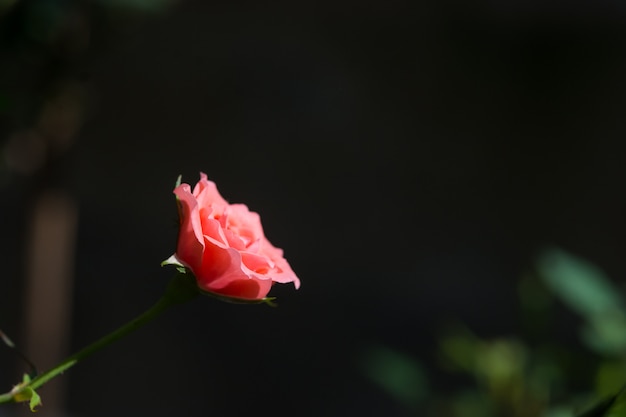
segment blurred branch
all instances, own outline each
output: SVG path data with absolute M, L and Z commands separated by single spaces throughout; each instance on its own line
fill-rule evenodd
M 30 370 L 29 375 L 33 378 L 37 376 L 38 372 L 37 368 L 31 360 L 22 352 L 18 349 L 14 343 L 4 332 L 0 330 L 0 339 L 10 348 L 29 366 Z

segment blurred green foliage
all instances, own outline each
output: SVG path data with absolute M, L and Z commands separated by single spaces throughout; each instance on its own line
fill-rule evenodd
M 498 416 L 533 417 L 626 417 L 626 403 L 621 392 L 626 382 L 626 303 L 622 292 L 596 265 L 557 248 L 547 248 L 535 259 L 534 270 L 520 279 L 518 289 L 521 319 L 526 329 L 523 335 L 482 339 L 460 323 L 442 331 L 437 350 L 443 368 L 448 372 L 467 378 L 468 386 L 455 391 L 434 393 L 434 388 L 425 389 L 430 382 L 416 359 L 398 353 L 389 348 L 378 348 L 364 355 L 361 365 L 367 377 L 418 415 L 430 415 L 438 417 L 494 417 Z M 580 317 L 579 343 L 559 339 L 554 330 L 556 312 L 567 309 Z
M 427 376 L 422 366 L 415 358 L 382 346 L 371 346 L 363 352 L 360 363 L 361 367 L 369 378 L 396 400 L 411 410 L 418 410 L 421 403 L 427 398 L 429 390 Z
M 559 249 L 548 249 L 537 259 L 537 268 L 540 276 L 553 293 L 582 317 L 585 323 L 581 330 L 581 337 L 584 343 L 591 349 L 601 354 L 609 356 L 623 356 L 626 351 L 626 317 L 625 304 L 622 293 L 618 290 L 599 268 L 581 259 L 575 257 Z

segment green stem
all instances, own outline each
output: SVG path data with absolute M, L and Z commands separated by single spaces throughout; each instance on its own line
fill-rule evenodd
M 73 366 L 80 361 L 88 357 L 117 340 L 131 333 L 154 319 L 170 307 L 190 300 L 199 294 L 195 281 L 192 276 L 179 273 L 170 283 L 163 297 L 156 302 L 152 307 L 134 319 L 71 356 L 66 359 L 57 366 L 38 376 L 22 388 L 28 387 L 35 390 Z M 0 403 L 13 402 L 16 392 L 13 391 L 0 395 Z

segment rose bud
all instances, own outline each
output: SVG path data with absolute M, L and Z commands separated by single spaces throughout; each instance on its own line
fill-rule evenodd
M 215 184 L 207 179 L 205 174 L 201 172 L 201 178 L 192 191 L 190 185 L 184 183 L 177 186 L 174 190 L 178 203 L 180 226 L 176 254 L 165 263 L 180 264 L 194 274 L 199 290 L 228 299 L 247 301 L 264 299 L 274 283 L 294 283 L 296 290 L 300 285 L 300 281 L 283 256 L 283 251 L 273 246 L 265 236 L 258 213 L 249 211 L 245 204 L 229 204 L 219 193 Z

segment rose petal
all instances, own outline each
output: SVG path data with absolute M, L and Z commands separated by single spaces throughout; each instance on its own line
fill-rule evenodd
M 218 221 L 214 219 L 212 219 L 205 215 L 202 218 L 202 231 L 205 238 L 210 238 L 212 242 L 224 248 L 229 247 L 229 242 L 222 227 Z
M 259 274 L 267 274 L 275 266 L 273 262 L 266 257 L 252 253 L 245 252 L 241 253 L 242 259 L 243 264 L 250 270 Z
M 234 280 L 230 282 L 225 286 L 219 289 L 219 294 L 240 298 L 255 300 L 265 298 L 271 288 L 272 282 L 271 280 L 260 281 L 251 279 L 241 280 Z
M 264 236 L 264 232 L 262 226 L 259 214 L 255 212 L 250 211 L 246 205 L 242 204 L 234 204 L 229 206 L 227 210 L 228 218 L 227 227 L 249 242 L 253 242 Z
M 227 230 L 223 230 L 224 235 L 227 242 L 229 246 L 240 251 L 246 250 L 246 241 L 239 236 L 239 235 L 235 233 L 231 230 L 225 229 Z
M 179 205 L 180 227 L 176 253 L 179 260 L 188 265 L 194 265 L 201 261 L 204 244 L 204 241 L 197 202 L 195 198 L 191 193 L 189 184 L 182 184 L 174 189 L 174 194 L 178 197 Z
M 215 183 L 207 180 L 207 175 L 201 172 L 201 179 L 195 186 L 193 194 L 197 199 L 200 207 L 219 206 L 220 215 L 222 210 L 229 205 L 227 202 L 220 194 Z
M 283 256 L 283 250 L 275 247 L 264 237 L 261 242 L 261 248 L 259 252 L 270 259 L 275 263 L 275 268 L 268 272 L 274 282 L 285 283 L 293 282 L 296 289 L 300 288 L 300 281 L 288 262 Z
M 205 251 L 201 269 L 196 276 L 200 288 L 221 294 L 227 294 L 223 291 L 232 291 L 236 288 L 245 288 L 247 292 L 254 288 L 256 292 L 254 298 L 247 295 L 238 295 L 230 292 L 226 295 L 255 299 L 264 298 L 270 290 L 272 280 L 268 277 L 255 277 L 242 263 L 242 256 L 238 251 L 231 248 L 225 249 L 215 245 L 207 240 L 205 246 Z M 258 283 L 256 286 L 251 285 L 248 287 L 240 283 L 236 286 L 230 287 L 231 283 L 236 281 L 239 282 L 249 281 Z

